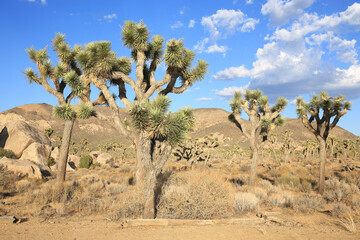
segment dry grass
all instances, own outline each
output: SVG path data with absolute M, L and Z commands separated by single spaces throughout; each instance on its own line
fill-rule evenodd
M 360 191 L 356 185 L 347 183 L 343 180 L 340 181 L 336 178 L 331 178 L 325 182 L 326 186 L 325 190 L 324 197 L 327 201 L 332 201 L 330 202 L 337 201 L 339 202 L 345 200 L 350 197 L 354 194 L 356 194 Z
M 235 204 L 234 209 L 236 214 L 241 215 L 243 215 L 250 212 L 256 212 L 256 214 L 259 210 L 259 203 L 260 201 L 254 193 L 246 192 L 237 192 L 235 195 Z
M 298 210 L 304 213 L 312 213 L 319 210 L 323 208 L 325 204 L 325 202 L 322 197 L 315 195 L 304 194 L 304 195 L 294 197 L 292 200 L 294 202 L 289 204 L 292 205 L 295 210 Z
M 347 217 L 340 220 L 339 221 L 339 225 L 343 227 L 343 228 L 351 233 L 356 233 L 357 231 L 356 225 L 351 215 L 349 213 Z
M 163 218 L 194 219 L 207 219 L 228 217 L 228 216 L 232 215 L 233 203 L 231 184 L 225 181 L 218 175 L 209 171 L 201 171 L 196 170 L 185 172 L 172 174 L 168 180 L 162 188 L 162 193 L 159 200 L 157 217 Z

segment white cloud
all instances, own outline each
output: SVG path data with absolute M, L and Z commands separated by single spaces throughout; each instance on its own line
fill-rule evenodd
M 194 20 L 190 20 L 188 26 L 189 28 L 193 28 L 195 25 L 196 21 Z
M 261 13 L 264 15 L 269 15 L 270 21 L 272 24 L 277 25 L 283 25 L 289 22 L 290 19 L 293 19 L 298 17 L 302 15 L 303 14 L 303 10 L 311 5 L 316 0 L 269 0 L 262 6 Z
M 28 0 L 28 2 L 35 2 L 35 0 Z
M 248 18 L 246 14 L 245 14 L 240 10 L 230 10 L 220 9 L 216 13 L 212 15 L 207 17 L 203 17 L 201 23 L 210 34 L 210 38 L 214 40 L 221 38 L 225 38 L 230 35 L 238 31 L 246 32 L 250 30 L 254 30 L 255 25 L 260 21 L 253 18 Z
M 181 21 L 178 21 L 169 27 L 172 29 L 175 29 L 180 28 L 184 25 L 183 24 Z
M 117 19 L 117 16 L 114 12 L 113 14 L 109 14 L 104 16 L 103 18 L 109 22 L 112 22 L 112 20 Z
M 203 98 L 199 98 L 194 101 L 211 101 L 212 99 L 213 98 L 201 97 Z
M 233 80 L 238 78 L 249 77 L 251 72 L 242 65 L 243 66 L 237 67 L 231 67 L 227 69 L 217 72 L 214 78 L 218 80 Z
M 183 9 L 182 11 L 181 9 L 179 12 L 180 15 L 183 15 L 184 13 Z
M 45 5 L 46 4 L 47 4 L 46 0 L 41 0 L 41 3 Z
M 205 39 L 198 41 L 196 45 L 194 46 L 194 50 L 200 53 L 202 53 L 204 50 L 206 45 L 209 41 L 208 37 L 207 39 L 206 37 Z
M 215 14 L 206 17 L 202 17 L 201 24 L 209 34 L 209 36 L 198 42 L 194 47 L 194 49 L 201 53 L 206 49 L 206 45 L 211 41 L 212 45 L 207 48 L 207 53 L 219 52 L 225 52 L 226 50 L 223 46 L 222 48 L 217 45 L 217 41 L 220 39 L 225 39 L 236 32 L 248 32 L 254 30 L 257 23 L 259 23 L 259 20 L 252 18 L 250 18 L 240 10 L 233 10 L 219 9 Z
M 246 0 L 246 4 L 253 4 L 253 0 Z
M 208 53 L 223 53 L 225 54 L 228 49 L 226 46 L 219 46 L 216 44 L 209 46 L 205 52 Z
M 238 91 L 242 92 L 243 94 L 249 86 L 249 84 L 246 85 L 241 87 L 232 86 L 232 87 L 225 88 L 217 92 L 216 91 L 216 95 L 223 97 L 227 99 L 229 99 L 233 97 L 235 92 Z

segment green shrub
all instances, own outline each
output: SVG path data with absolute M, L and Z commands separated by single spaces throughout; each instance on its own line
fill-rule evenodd
M 5 149 L 0 147 L 0 158 L 4 157 L 11 158 L 16 158 L 16 157 L 13 151 L 8 149 Z
M 53 157 L 49 156 L 47 159 L 47 163 L 49 167 L 50 167 L 56 164 L 55 159 Z
M 87 168 L 87 169 L 92 165 L 93 161 L 92 157 L 89 155 L 83 155 L 82 157 L 81 155 L 79 166 L 79 168 Z

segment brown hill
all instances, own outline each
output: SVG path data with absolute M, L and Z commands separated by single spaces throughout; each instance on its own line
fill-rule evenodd
M 236 143 L 243 145 L 247 145 L 246 139 L 235 125 L 228 121 L 229 112 L 222 109 L 212 108 L 202 108 L 200 109 L 195 109 L 194 112 L 196 123 L 194 131 L 189 136 L 197 138 L 216 133 L 224 136 L 225 142 L 229 144 Z M 5 121 L 11 119 L 24 119 L 34 126 L 44 130 L 51 127 L 54 131 L 54 135 L 62 135 L 63 121 L 52 116 L 52 105 L 44 104 L 31 104 L 19 106 L 9 110 L 0 113 L 0 126 Z M 73 140 L 78 141 L 86 137 L 93 146 L 102 143 L 117 141 L 125 143 L 131 143 L 115 130 L 112 120 L 101 120 L 92 116 L 90 119 L 76 121 L 73 134 Z M 293 133 L 293 140 L 298 141 L 315 140 L 314 136 L 303 126 L 300 120 L 288 118 L 284 126 L 275 130 L 275 134 L 285 130 L 291 130 Z M 336 127 L 332 132 L 332 136 L 342 139 L 356 139 L 355 135 L 345 130 L 340 127 Z M 108 107 L 101 106 L 94 108 L 97 112 L 105 116 L 112 116 Z M 122 115 L 126 118 L 126 109 L 120 109 Z

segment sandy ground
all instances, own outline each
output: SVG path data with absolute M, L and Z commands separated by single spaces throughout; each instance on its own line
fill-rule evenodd
M 111 222 L 104 219 L 98 219 L 94 220 L 88 219 L 71 219 L 61 218 L 43 222 L 36 219 L 31 219 L 22 223 L 16 224 L 0 224 L 0 239 L 60 239 L 65 240 L 69 239 L 73 240 L 90 239 L 123 239 L 130 240 L 134 239 L 165 240 L 173 239 L 176 240 L 184 239 L 189 240 L 194 239 L 198 240 L 227 239 L 288 239 L 324 239 L 329 240 L 360 239 L 360 233 L 350 233 L 340 226 L 336 224 L 301 224 L 297 226 L 286 226 L 268 222 L 264 223 L 250 223 L 229 225 L 217 224 L 219 225 L 197 226 L 151 226 L 123 227 L 121 223 L 117 222 Z

